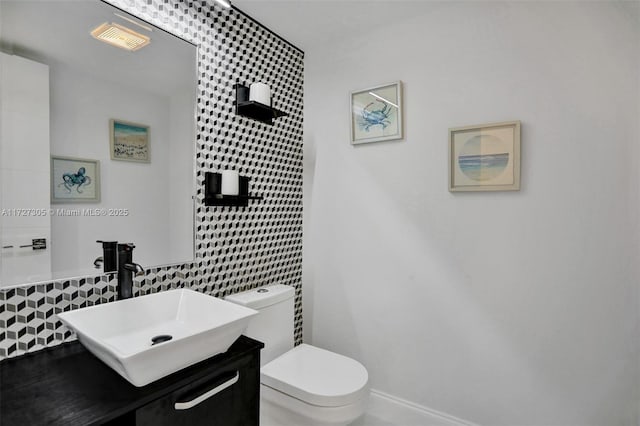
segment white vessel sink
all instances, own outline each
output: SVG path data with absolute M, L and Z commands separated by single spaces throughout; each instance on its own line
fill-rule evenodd
M 258 312 L 199 292 L 185 289 L 178 289 L 109 303 L 58 314 L 58 318 L 68 327 L 76 333 L 79 340 L 87 349 L 135 386 L 142 386 L 219 353 L 225 352 L 246 329 L 249 319 Z M 171 336 L 171 340 L 166 340 L 157 336 Z

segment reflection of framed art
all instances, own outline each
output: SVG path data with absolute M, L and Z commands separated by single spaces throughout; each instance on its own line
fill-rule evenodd
M 139 162 L 150 162 L 150 156 L 149 127 L 141 124 L 132 123 L 127 121 L 110 119 L 110 148 L 112 160 L 119 160 Z
M 399 81 L 393 83 L 351 92 L 351 144 L 357 144 L 390 140 L 402 139 L 403 135 L 402 130 L 403 126 L 402 119 L 402 85 Z
M 51 203 L 76 203 L 80 202 L 97 203 L 100 201 L 100 177 L 99 160 L 93 160 L 67 157 L 51 156 Z
M 520 189 L 520 121 L 507 122 L 463 127 L 449 129 L 449 191 L 507 191 Z

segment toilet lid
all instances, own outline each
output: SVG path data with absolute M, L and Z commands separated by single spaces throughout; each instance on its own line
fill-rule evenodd
M 261 368 L 261 383 L 291 396 L 313 405 L 327 407 L 344 406 L 355 402 L 363 397 L 367 393 L 368 374 L 366 369 L 358 362 L 350 358 L 306 344 L 302 344 L 292 349 Z

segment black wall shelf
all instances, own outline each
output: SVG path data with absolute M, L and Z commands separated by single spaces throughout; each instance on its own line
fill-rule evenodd
M 262 196 L 249 195 L 249 177 L 243 176 L 239 176 L 239 195 L 224 195 L 220 193 L 221 189 L 221 174 L 213 172 L 205 172 L 205 195 L 204 202 L 206 206 L 248 206 L 249 200 L 263 200 Z
M 273 119 L 289 115 L 287 113 L 274 108 L 268 105 L 253 101 L 249 101 L 249 88 L 246 86 L 238 83 L 233 86 L 236 91 L 236 98 L 235 102 L 236 114 L 242 116 L 254 119 L 273 126 Z

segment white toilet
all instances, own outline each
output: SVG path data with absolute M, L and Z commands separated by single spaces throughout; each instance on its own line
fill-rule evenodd
M 368 396 L 368 372 L 359 362 L 344 356 L 306 344 L 294 347 L 294 288 L 284 285 L 274 285 L 228 296 L 226 300 L 258 310 L 259 314 L 252 319 L 245 334 L 266 344 L 261 354 L 261 405 L 260 418 L 262 426 L 341 426 L 348 425 L 364 413 Z

